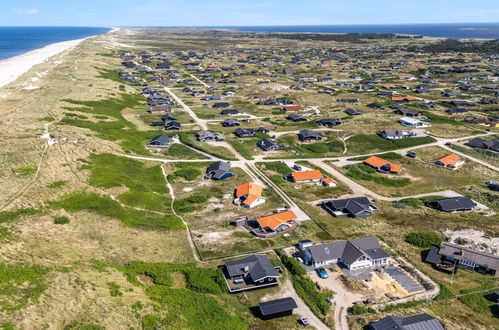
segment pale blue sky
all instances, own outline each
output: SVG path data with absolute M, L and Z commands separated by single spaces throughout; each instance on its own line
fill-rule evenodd
M 254 0 L 250 1 L 230 0 L 24 0 L 14 1 L 0 0 L 0 25 L 8 26 L 12 25 L 23 26 L 27 25 L 102 26 L 233 26 L 242 25 L 311 25 L 334 24 L 386 24 L 409 23 L 492 22 L 499 22 L 499 0 L 310 0 L 306 1 L 292 0 Z

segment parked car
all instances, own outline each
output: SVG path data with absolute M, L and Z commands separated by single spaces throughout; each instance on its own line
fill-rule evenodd
M 327 279 L 329 276 L 329 275 L 325 268 L 323 267 L 318 267 L 316 270 L 317 273 L 319 277 L 323 279 Z
M 310 325 L 310 323 L 308 319 L 309 318 L 303 317 L 299 319 L 300 323 L 304 326 L 306 326 Z
M 405 155 L 408 157 L 412 158 L 416 158 L 417 156 L 415 152 L 409 152 Z

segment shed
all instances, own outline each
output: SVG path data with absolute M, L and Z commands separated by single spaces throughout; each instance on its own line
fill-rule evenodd
M 261 314 L 264 319 L 286 316 L 292 314 L 294 309 L 298 307 L 294 299 L 290 297 L 286 297 L 288 298 L 284 298 L 266 302 L 259 303 L 259 309 Z

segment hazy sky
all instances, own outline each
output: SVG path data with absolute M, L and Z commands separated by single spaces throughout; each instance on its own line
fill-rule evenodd
M 14 1 L 0 0 L 0 25 L 53 25 L 112 26 L 201 26 L 275 25 L 365 24 L 424 23 L 469 22 L 499 22 L 499 0 L 306 0 L 250 0 L 246 1 L 236 0 L 22 0 Z

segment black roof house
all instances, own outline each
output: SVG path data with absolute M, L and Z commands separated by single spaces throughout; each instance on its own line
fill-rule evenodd
M 326 201 L 322 203 L 322 207 L 331 214 L 336 217 L 341 216 L 347 216 L 355 218 L 360 218 L 370 216 L 374 212 L 380 210 L 370 202 L 368 198 L 364 197 L 356 197 L 354 198 L 332 200 Z
M 230 103 L 226 102 L 216 102 L 218 103 L 214 103 L 212 107 L 215 108 L 225 108 L 230 107 Z
M 467 145 L 473 148 L 486 149 L 494 151 L 499 152 L 499 139 L 492 140 L 488 141 L 481 138 L 473 138 L 467 142 Z
M 320 140 L 323 138 L 318 132 L 308 129 L 302 129 L 298 134 L 298 138 L 303 142 L 305 141 L 316 140 Z
M 254 129 L 242 128 L 237 128 L 234 132 L 234 134 L 240 138 L 253 137 L 257 134 L 256 133 Z
M 166 147 L 172 139 L 172 137 L 165 135 L 161 134 L 153 138 L 148 144 L 148 146 L 153 147 L 157 147 L 161 148 L 162 147 Z
M 177 121 L 170 121 L 165 123 L 164 130 L 180 130 L 181 128 L 181 124 Z
M 326 118 L 317 121 L 317 124 L 321 126 L 325 126 L 330 128 L 341 124 L 342 123 L 341 119 L 337 118 Z
M 239 110 L 235 109 L 230 109 L 226 110 L 223 110 L 219 113 L 222 115 L 231 115 L 229 116 L 237 115 L 241 113 Z
M 279 144 L 275 141 L 268 139 L 264 139 L 262 140 L 258 141 L 256 145 L 261 149 L 264 151 L 274 151 L 283 150 L 284 148 L 283 146 Z
M 388 316 L 378 321 L 369 323 L 366 329 L 375 330 L 444 330 L 444 328 L 440 322 L 437 319 L 430 315 L 425 313 L 420 313 L 422 314 L 418 314 L 406 317 L 392 316 Z
M 279 317 L 284 316 L 291 315 L 294 309 L 298 307 L 294 299 L 290 297 L 286 297 L 288 298 L 284 298 L 266 302 L 259 303 L 259 308 L 261 315 L 263 319 L 267 319 Z
M 229 162 L 218 161 L 213 163 L 207 168 L 205 176 L 206 179 L 221 180 L 226 179 L 233 176 L 233 173 L 229 170 L 231 170 L 231 166 L 230 162 Z
M 287 119 L 294 122 L 306 121 L 307 120 L 303 115 L 295 114 L 291 114 L 286 117 L 286 119 Z
M 432 200 L 425 203 L 426 206 L 442 211 L 447 212 L 467 211 L 471 210 L 477 206 L 477 204 L 469 198 L 461 196 L 456 197 L 447 198 Z
M 269 260 L 267 256 L 259 254 L 254 254 L 238 260 L 226 262 L 222 267 L 225 277 L 228 282 L 230 292 L 237 292 L 254 289 L 266 286 L 275 285 L 279 284 L 277 280 L 280 276 L 276 269 Z M 231 286 L 230 280 L 233 283 L 240 283 L 236 287 Z

